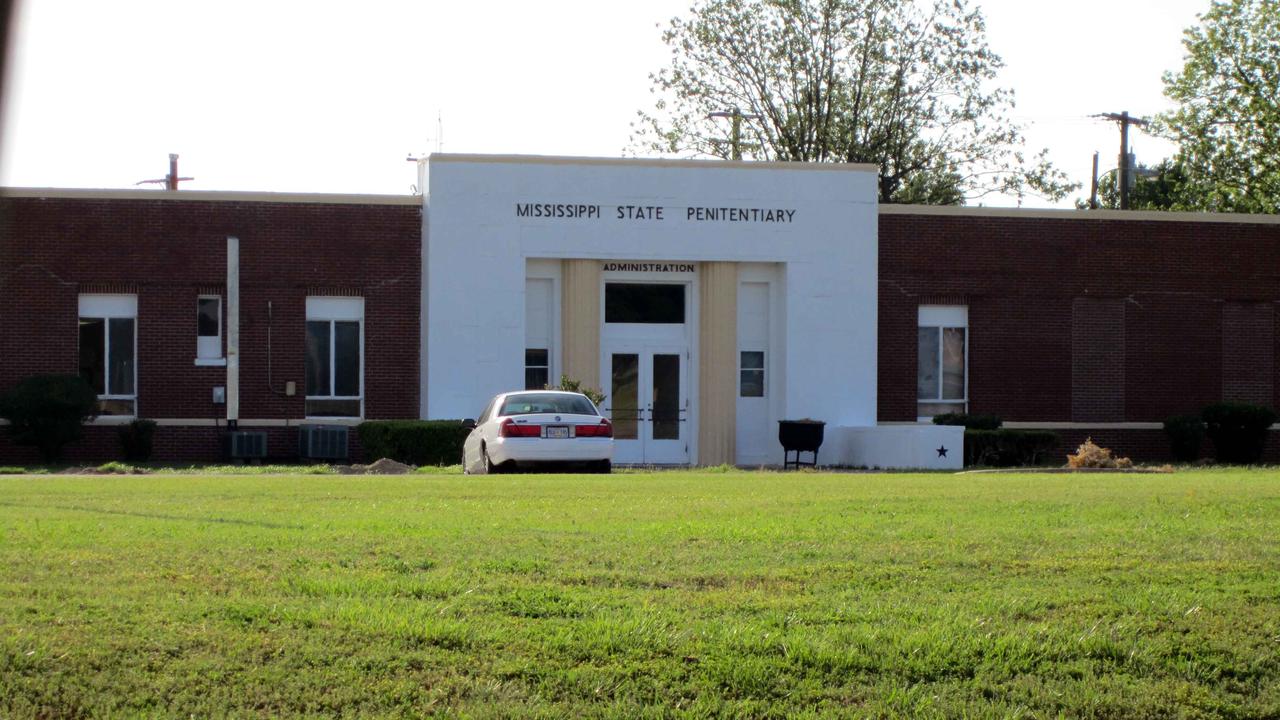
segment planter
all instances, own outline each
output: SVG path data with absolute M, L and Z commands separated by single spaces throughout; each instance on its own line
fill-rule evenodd
M 825 422 L 816 420 L 780 420 L 778 439 L 784 450 L 784 468 L 804 466 L 816 467 L 818 450 L 822 444 L 824 437 Z M 811 462 L 804 462 L 799 458 L 802 452 L 812 453 L 813 457 Z M 791 460 L 789 455 L 795 451 L 795 459 Z

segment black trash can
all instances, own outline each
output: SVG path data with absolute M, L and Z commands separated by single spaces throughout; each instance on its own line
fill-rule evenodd
M 818 420 L 805 419 L 801 420 L 779 420 L 779 441 L 784 449 L 784 469 L 791 467 L 797 468 L 801 466 L 816 467 L 818 450 L 823 443 L 825 422 Z M 802 452 L 812 453 L 812 462 L 803 462 L 800 457 Z M 792 452 L 796 453 L 793 461 L 790 456 Z

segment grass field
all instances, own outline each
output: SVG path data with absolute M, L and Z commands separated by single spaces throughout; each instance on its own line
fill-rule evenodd
M 1207 470 L 1161 475 L 950 475 L 694 472 L 593 476 L 37 476 L 0 478 L 0 717 L 196 716 L 544 716 L 1279 717 L 1280 713 L 1280 472 Z

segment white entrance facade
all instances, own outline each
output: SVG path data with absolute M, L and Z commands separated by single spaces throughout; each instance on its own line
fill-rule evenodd
M 451 155 L 433 155 L 429 161 L 429 189 L 424 206 L 421 321 L 421 417 L 429 419 L 474 418 L 492 395 L 569 378 L 606 395 L 601 408 L 615 423 L 615 463 L 649 465 L 780 464 L 784 452 L 776 438 L 779 420 L 809 418 L 827 422 L 823 464 L 881 464 L 869 459 L 898 429 L 876 426 L 878 262 L 876 168 L 866 165 Z

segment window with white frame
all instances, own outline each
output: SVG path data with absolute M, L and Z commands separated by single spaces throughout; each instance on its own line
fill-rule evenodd
M 339 297 L 307 297 L 306 302 L 306 360 L 305 365 L 306 413 L 307 417 L 363 417 L 363 330 L 364 308 L 363 298 Z
M 549 350 L 544 348 L 525 348 L 525 390 L 539 390 L 550 386 L 549 367 Z
M 223 358 L 222 347 L 222 300 L 220 296 L 212 295 L 200 295 L 197 300 L 197 360 L 219 360 Z
M 739 372 L 740 376 L 740 397 L 765 397 L 765 351 L 744 351 L 739 352 L 740 360 Z
M 136 338 L 137 304 L 136 295 L 86 295 L 79 295 L 79 372 L 98 395 L 97 413 L 101 415 L 136 416 Z
M 918 310 L 918 334 L 917 417 L 923 419 L 946 413 L 963 413 L 967 411 L 967 355 L 968 351 L 967 322 L 967 306 L 921 305 Z

